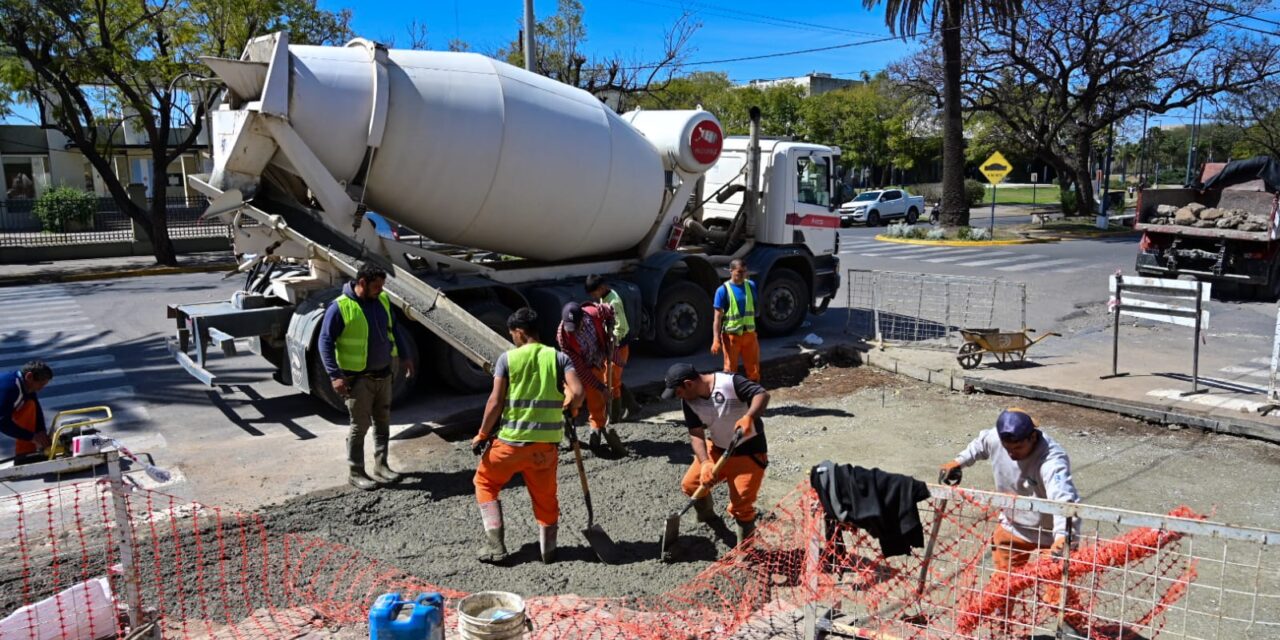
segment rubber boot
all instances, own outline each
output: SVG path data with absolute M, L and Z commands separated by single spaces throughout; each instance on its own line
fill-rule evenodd
M 634 395 L 626 384 L 621 387 L 621 398 L 624 410 L 623 413 L 622 421 L 632 421 L 638 418 L 642 406 L 637 402 Z
M 380 429 L 375 434 L 375 464 L 368 474 L 379 483 L 389 484 L 398 482 L 404 477 L 390 468 L 388 464 L 388 438 L 385 430 Z
M 591 428 L 587 445 L 589 450 L 594 453 L 598 453 L 601 443 L 601 439 L 600 430 Z
M 539 533 L 539 542 L 541 554 L 541 559 L 544 564 L 551 564 L 555 561 L 557 546 L 558 525 L 541 525 Z
M 734 519 L 737 525 L 738 543 L 739 546 L 749 538 L 756 529 L 756 520 L 751 520 L 747 521 Z
M 630 454 L 628 449 L 627 449 L 614 429 L 610 427 L 606 427 L 603 434 L 609 448 L 611 454 L 618 457 L 625 457 Z
M 350 468 L 348 482 L 354 487 L 366 491 L 372 491 L 378 489 L 378 483 L 365 474 L 364 467 L 353 467 Z
M 710 493 L 702 498 L 695 501 L 693 505 L 697 521 L 701 523 L 708 523 L 713 521 L 717 518 L 713 500 Z
M 618 422 L 623 420 L 623 406 L 621 398 L 615 398 L 611 400 L 609 408 L 610 422 Z
M 478 559 L 481 562 L 492 564 L 500 564 L 506 561 L 508 553 L 505 543 L 505 530 L 500 500 L 479 504 L 486 538 L 485 547 Z

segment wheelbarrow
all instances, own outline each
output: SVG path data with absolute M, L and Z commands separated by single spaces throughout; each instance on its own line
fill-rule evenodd
M 1048 332 L 1034 339 L 1029 335 L 1036 330 L 1030 328 L 1020 332 L 1002 332 L 998 329 L 989 328 L 985 329 L 961 329 L 960 332 L 965 341 L 957 351 L 957 361 L 963 369 L 973 369 L 980 365 L 985 353 L 992 353 L 1000 363 L 1025 361 L 1026 352 L 1035 344 L 1050 336 L 1061 336 L 1055 332 Z

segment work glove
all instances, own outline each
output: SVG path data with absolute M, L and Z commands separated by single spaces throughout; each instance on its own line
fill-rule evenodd
M 744 416 L 735 423 L 735 429 L 741 433 L 744 440 L 755 434 L 755 430 L 754 419 L 748 416 Z
M 938 481 L 940 484 L 957 485 L 961 482 L 962 476 L 962 465 L 958 462 L 953 460 L 942 465 L 939 470 Z
M 483 454 L 487 444 L 491 439 L 489 435 L 481 433 L 479 433 L 471 439 L 471 449 L 474 455 L 479 456 Z

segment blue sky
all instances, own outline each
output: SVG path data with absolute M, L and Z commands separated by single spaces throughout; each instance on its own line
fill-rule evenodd
M 725 59 L 823 47 L 887 37 L 882 9 L 866 10 L 856 1 L 808 4 L 758 0 L 687 1 L 675 0 L 582 0 L 588 37 L 586 52 L 603 57 L 617 55 L 626 60 L 645 63 L 661 55 L 664 32 L 687 8 L 702 25 L 691 40 L 690 62 Z M 427 25 L 429 46 L 442 49 L 451 38 L 460 38 L 482 52 L 495 50 L 515 37 L 523 9 L 522 0 L 487 1 L 439 0 L 420 4 L 323 0 L 320 6 L 332 10 L 347 6 L 353 10 L 355 31 L 367 37 L 408 42 L 405 25 L 414 20 Z M 814 71 L 855 78 L 862 70 L 875 71 L 910 52 L 913 45 L 899 41 L 761 60 L 689 67 L 728 72 L 735 81 L 800 75 Z M 556 12 L 555 0 L 535 0 L 535 11 L 540 19 Z

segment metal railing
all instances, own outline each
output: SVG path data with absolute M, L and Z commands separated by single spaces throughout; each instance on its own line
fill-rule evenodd
M 48 228 L 33 211 L 35 201 L 30 199 L 13 199 L 0 202 L 0 247 L 31 247 L 120 242 L 130 242 L 147 237 L 144 230 L 135 230 L 134 223 L 113 198 L 98 198 L 96 210 L 91 220 L 81 223 L 69 223 L 55 229 Z M 216 220 L 201 220 L 200 216 L 208 204 L 204 197 L 180 197 L 165 197 L 169 235 L 173 239 L 211 237 L 229 237 L 229 225 Z M 148 199 L 147 206 L 151 205 L 154 200 Z
M 1026 328 L 1026 284 L 993 278 L 854 269 L 847 271 L 847 309 L 846 332 L 879 343 L 910 343 L 915 346 L 945 349 L 955 348 L 963 341 L 959 334 L 961 328 L 1000 328 L 1008 332 Z

